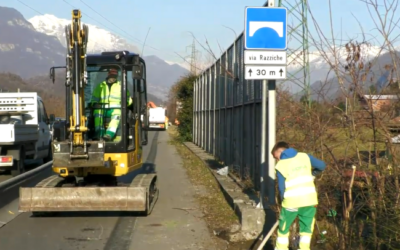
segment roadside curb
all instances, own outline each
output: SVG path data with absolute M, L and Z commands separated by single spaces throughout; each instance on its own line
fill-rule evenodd
M 246 238 L 251 239 L 256 239 L 259 234 L 263 231 L 265 219 L 265 214 L 264 209 L 257 208 L 258 198 L 254 195 L 244 193 L 239 185 L 229 176 L 222 176 L 210 167 L 215 166 L 224 167 L 217 162 L 213 156 L 191 142 L 184 142 L 183 145 L 187 147 L 192 153 L 198 157 L 213 175 L 219 184 L 225 198 L 238 217 L 241 225 L 241 231 L 246 234 Z

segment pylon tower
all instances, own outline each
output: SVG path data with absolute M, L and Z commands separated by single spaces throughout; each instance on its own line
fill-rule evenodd
M 197 71 L 196 73 L 196 54 L 195 41 L 194 38 L 191 46 L 191 50 L 190 65 L 190 72 L 194 75 L 196 75 Z
M 301 92 L 309 98 L 311 94 L 310 89 L 310 78 L 309 55 L 308 24 L 307 16 L 308 8 L 307 0 L 278 0 L 278 6 L 288 8 L 288 50 L 287 48 L 288 67 L 295 68 L 295 70 L 290 73 L 288 71 L 288 78 L 283 81 L 279 81 L 277 83 L 290 82 L 290 85 L 296 85 L 302 88 Z

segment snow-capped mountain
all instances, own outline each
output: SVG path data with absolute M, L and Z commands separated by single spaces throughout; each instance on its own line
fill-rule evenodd
M 346 60 L 349 54 L 344 47 L 336 47 L 334 53 L 333 49 L 329 49 L 322 51 L 310 51 L 308 55 L 309 59 L 310 83 L 311 84 L 318 81 L 326 82 L 325 81 L 335 76 L 335 74 L 330 64 L 339 66 L 342 72 L 347 61 Z M 288 50 L 288 64 L 287 69 L 288 73 L 294 75 L 283 83 L 283 87 L 294 93 L 299 91 L 304 87 L 298 85 L 304 83 L 304 75 L 301 69 L 304 65 L 302 52 L 290 53 Z M 376 46 L 364 44 L 360 46 L 361 54 L 361 59 L 365 62 L 372 62 L 380 56 L 387 52 Z M 297 80 L 291 80 L 293 79 L 299 79 Z
M 349 54 L 347 52 L 345 47 L 337 47 L 333 52 L 333 48 L 322 51 L 315 50 L 308 53 L 310 76 L 310 82 L 311 84 L 317 81 L 324 81 L 334 76 L 334 73 L 331 69 L 330 64 L 335 65 L 337 59 L 339 67 L 343 67 Z M 287 50 L 287 62 L 288 80 L 284 81 L 280 81 L 283 85 L 283 87 L 294 93 L 298 92 L 304 86 L 299 86 L 299 84 L 303 84 L 304 78 L 302 69 L 304 65 L 304 57 L 302 51 L 293 52 L 292 50 Z M 375 46 L 364 44 L 360 46 L 361 54 L 361 58 L 364 62 L 371 61 L 383 54 L 387 52 L 387 51 Z M 203 63 L 195 66 L 197 68 L 204 70 L 212 65 L 209 63 Z M 187 61 L 180 64 L 180 66 L 190 70 L 190 65 Z M 166 62 L 172 65 L 177 63 L 167 61 Z
M 16 74 L 22 77 L 30 77 L 40 72 L 47 73 L 50 67 L 65 62 L 65 50 L 58 40 L 54 37 L 36 31 L 32 25 L 26 20 L 20 12 L 12 8 L 4 7 L 0 7 L 0 72 Z
M 110 50 L 127 50 L 133 52 L 139 52 L 138 48 L 125 40 L 125 39 L 118 36 L 106 30 L 90 24 L 85 23 L 89 28 L 89 32 L 88 53 L 97 53 L 101 51 Z M 65 31 L 65 25 L 71 24 L 71 20 L 63 19 L 57 17 L 49 14 L 35 16 L 28 20 L 34 27 L 38 31 L 45 34 L 50 35 L 57 37 L 63 46 L 66 46 Z
M 165 61 L 167 64 L 172 65 L 177 65 L 188 70 L 190 70 L 190 64 L 186 62 L 180 63 L 178 63 L 170 61 Z
M 335 53 L 329 49 L 324 52 L 316 51 L 309 52 L 308 56 L 309 60 L 310 82 L 312 84 L 318 81 L 325 81 L 330 78 L 334 77 L 334 73 L 331 69 L 330 63 L 335 64 L 336 57 L 339 61 L 339 64 L 343 66 L 345 64 L 348 54 L 345 47 L 337 47 Z M 138 48 L 126 40 L 111 32 L 86 23 L 89 27 L 89 41 L 88 48 L 89 52 L 98 52 L 106 50 L 118 50 L 127 49 L 133 52 L 139 52 Z M 64 26 L 70 23 L 70 20 L 57 18 L 55 15 L 44 14 L 46 15 L 35 16 L 29 20 L 37 31 L 49 35 L 55 36 L 65 47 L 65 41 Z M 283 87 L 294 93 L 296 93 L 303 88 L 304 76 L 301 69 L 304 65 L 302 51 L 294 52 L 288 50 L 288 63 L 287 67 L 288 75 L 288 80 L 283 82 Z M 384 53 L 379 47 L 366 45 L 361 45 L 362 57 L 363 61 L 370 61 Z M 190 70 L 190 63 L 186 62 L 179 63 L 167 61 L 162 61 L 173 67 L 178 66 L 186 70 Z M 210 63 L 200 62 L 196 66 L 198 72 L 207 68 L 212 65 Z M 164 92 L 165 89 L 160 90 Z
M 170 87 L 182 76 L 188 72 L 187 67 L 184 63 L 180 64 L 167 62 L 155 56 L 144 56 L 147 67 L 147 74 L 149 86 L 149 91 L 153 94 L 162 99 L 166 99 Z M 135 45 L 130 43 L 123 38 L 111 32 L 85 22 L 89 29 L 88 53 L 98 53 L 104 51 L 111 51 L 126 50 L 138 53 L 139 49 Z M 57 38 L 64 47 L 66 46 L 65 31 L 65 25 L 69 25 L 71 21 L 66 19 L 62 19 L 50 14 L 44 14 L 46 15 L 35 16 L 28 20 L 38 32 Z
M 349 55 L 345 47 L 337 47 L 333 53 L 333 49 L 329 49 L 324 51 L 317 51 L 319 50 L 310 51 L 308 55 L 309 59 L 310 69 L 317 70 L 326 69 L 330 69 L 329 62 L 335 65 L 337 59 L 339 64 L 344 65 L 342 64 L 346 63 L 346 59 Z M 364 44 L 360 46 L 361 54 L 361 60 L 369 61 L 382 54 L 387 51 L 381 51 L 380 47 L 369 45 Z M 302 51 L 289 54 L 291 53 L 288 52 L 288 71 L 293 71 L 297 70 L 302 67 L 303 63 L 303 52 Z
M 327 100 L 329 99 L 333 100 L 342 94 L 341 87 L 349 89 L 353 86 L 353 79 L 349 72 L 344 69 L 348 64 L 346 61 L 349 55 L 354 55 L 350 47 L 350 54 L 345 47 L 337 49 L 334 54 L 332 51 L 324 52 L 317 52 L 311 53 L 316 57 L 310 60 L 310 86 L 313 99 Z M 392 56 L 387 49 L 383 49 L 379 47 L 370 45 L 361 45 L 359 62 L 363 62 L 365 66 L 359 69 L 363 76 L 362 84 L 360 86 L 366 91 L 373 85 L 377 89 L 381 89 L 389 83 L 391 79 L 390 72 L 390 66 L 388 70 L 387 65 L 393 65 Z M 302 73 L 300 72 L 293 78 L 283 83 L 283 86 L 300 98 L 304 93 L 304 86 L 295 86 L 293 79 L 300 78 L 301 85 L 303 84 Z M 336 67 L 339 71 L 339 78 L 331 67 Z M 400 54 L 397 50 L 394 56 L 398 58 Z M 371 67 L 367 66 L 371 62 Z M 368 71 L 364 70 L 368 67 Z M 336 59 L 338 62 L 334 63 Z

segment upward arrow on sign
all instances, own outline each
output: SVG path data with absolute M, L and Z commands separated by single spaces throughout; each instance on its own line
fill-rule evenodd
M 248 73 L 249 71 L 249 76 L 251 76 L 252 72 L 252 70 L 250 68 L 249 70 Z

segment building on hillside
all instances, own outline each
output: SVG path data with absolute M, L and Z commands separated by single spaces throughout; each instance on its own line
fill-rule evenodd
M 382 111 L 391 107 L 397 102 L 398 102 L 399 98 L 397 95 L 363 95 L 360 101 L 360 102 L 363 107 L 363 108 L 368 109 L 372 106 L 372 110 L 375 111 Z

